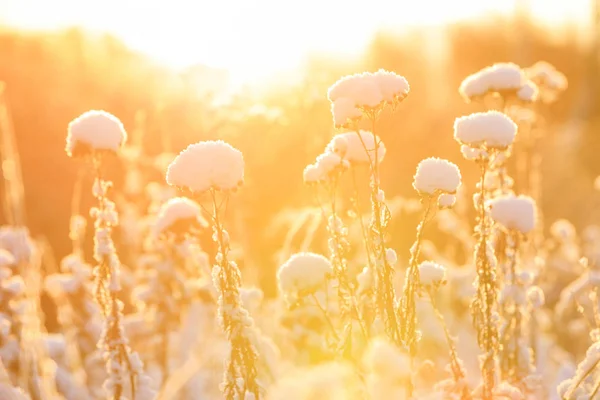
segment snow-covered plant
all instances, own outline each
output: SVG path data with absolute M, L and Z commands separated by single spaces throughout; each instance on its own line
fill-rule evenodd
M 385 233 L 391 217 L 385 202 L 385 194 L 380 186 L 380 176 L 379 172 L 380 162 L 383 156 L 381 141 L 376 134 L 376 124 L 382 111 L 389 105 L 393 111 L 408 95 L 410 88 L 405 78 L 397 74 L 383 70 L 372 73 L 366 73 L 350 75 L 342 78 L 329 88 L 328 97 L 332 105 L 333 120 L 336 128 L 354 129 L 365 152 L 359 152 L 362 158 L 366 152 L 370 175 L 371 201 L 372 215 L 368 233 L 369 252 L 373 255 L 373 267 L 376 282 L 375 301 L 378 314 L 384 324 L 388 336 L 394 342 L 400 345 L 401 339 L 399 323 L 396 313 L 395 292 L 392 281 L 393 269 L 386 256 Z M 368 143 L 358 129 L 358 123 L 364 119 L 370 122 L 374 143 Z M 347 152 L 351 145 L 338 140 L 337 146 L 334 139 L 333 147 Z
M 21 367 L 20 362 L 20 345 L 25 307 L 24 300 L 24 292 L 25 288 L 23 279 L 15 270 L 17 267 L 17 261 L 13 254 L 6 250 L 0 248 L 0 311 L 0 353 L 0 360 L 5 366 L 13 381 L 16 381 Z
M 373 115 L 380 112 L 387 105 L 394 107 L 408 95 L 410 88 L 405 78 L 395 73 L 381 69 L 373 74 L 368 72 L 346 76 L 342 78 L 329 88 L 328 95 L 330 102 L 335 126 L 341 128 L 351 127 L 365 115 Z
M 413 186 L 421 197 L 421 201 L 425 206 L 425 210 L 418 226 L 415 241 L 410 251 L 411 255 L 408 268 L 406 272 L 402 296 L 399 306 L 399 312 L 402 329 L 401 331 L 403 344 L 408 348 L 412 357 L 416 356 L 416 347 L 419 336 L 417 325 L 416 298 L 420 283 L 419 263 L 424 227 L 430 220 L 439 206 L 439 196 L 444 195 L 454 195 L 461 183 L 461 176 L 458 167 L 451 162 L 437 158 L 427 158 L 419 163 L 414 177 Z
M 498 63 L 491 66 L 486 67 L 464 79 L 460 86 L 459 91 L 462 96 L 468 101 L 481 100 L 488 95 L 498 94 L 504 97 L 518 96 L 517 94 L 527 82 L 525 74 L 519 66 L 513 63 Z
M 350 243 L 348 239 L 348 229 L 341 217 L 338 208 L 338 189 L 341 184 L 341 178 L 348 169 L 352 169 L 353 182 L 356 183 L 354 168 L 367 164 L 369 159 L 369 152 L 362 146 L 363 142 L 368 150 L 373 150 L 377 141 L 379 147 L 378 151 L 380 162 L 385 154 L 385 145 L 370 132 L 364 131 L 358 132 L 349 132 L 336 135 L 326 147 L 325 152 L 318 157 L 316 162 L 305 169 L 304 177 L 306 183 L 312 186 L 324 214 L 328 216 L 327 230 L 329 235 L 328 246 L 333 269 L 333 276 L 337 282 L 337 294 L 341 323 L 345 334 L 339 348 L 343 352 L 351 348 L 354 322 L 358 324 L 364 337 L 367 338 L 367 330 L 356 300 L 356 289 L 353 278 L 349 275 L 347 257 L 350 251 Z M 319 192 L 323 188 L 326 192 L 327 204 L 323 204 Z M 361 230 L 364 229 L 361 216 Z
M 501 292 L 498 300 L 502 322 L 500 333 L 500 361 L 502 378 L 525 390 L 525 380 L 534 370 L 531 347 L 526 333 L 530 317 L 527 299 L 527 292 L 532 282 L 531 274 L 521 271 L 521 264 L 519 260 L 519 251 L 522 238 L 534 229 L 536 217 L 536 210 L 534 202 L 530 197 L 522 196 L 504 196 L 490 200 L 491 216 L 506 232 L 505 259 L 502 273 L 505 278 Z
M 517 127 L 511 119 L 504 114 L 494 111 L 484 113 L 476 113 L 469 116 L 457 118 L 454 125 L 454 137 L 462 146 L 462 151 L 465 158 L 475 161 L 480 169 L 480 178 L 474 200 L 477 213 L 477 224 L 475 230 L 477 237 L 477 242 L 474 256 L 477 274 L 476 286 L 477 291 L 471 307 L 479 345 L 483 352 L 480 362 L 483 379 L 483 396 L 491 396 L 495 382 L 495 373 L 496 353 L 498 348 L 497 313 L 497 290 L 496 271 L 497 261 L 491 241 L 492 226 L 486 204 L 486 180 L 487 174 L 492 167 L 492 161 L 511 145 L 516 135 Z M 515 78 L 514 83 L 519 80 Z
M 299 308 L 304 308 L 310 305 L 316 307 L 329 328 L 329 336 L 334 339 L 336 346 L 339 345 L 340 338 L 329 311 L 328 312 L 327 296 L 322 296 L 328 289 L 328 281 L 334 277 L 334 268 L 330 260 L 323 256 L 318 254 L 305 252 L 292 255 L 285 263 L 280 266 L 277 275 L 279 288 L 288 304 L 291 309 Z
M 598 373 L 600 362 L 600 343 L 596 337 L 593 344 L 588 349 L 584 358 L 579 364 L 576 369 L 575 376 L 560 383 L 557 389 L 560 398 L 564 400 L 575 399 L 595 399 L 600 390 L 600 377 Z
M 152 332 L 158 333 L 153 347 L 156 351 L 156 360 L 160 366 L 164 381 L 168 378 L 170 371 L 170 352 L 172 348 L 170 339 L 174 331 L 178 329 L 182 314 L 186 313 L 195 291 L 201 273 L 209 274 L 208 255 L 203 258 L 195 237 L 197 232 L 208 224 L 201 215 L 201 207 L 194 201 L 180 196 L 166 201 L 159 210 L 148 239 L 150 250 L 143 259 L 143 281 L 138 284 L 134 290 L 133 296 L 152 325 Z M 193 252 L 194 259 L 203 264 L 204 269 L 197 268 L 191 269 L 187 267 L 186 259 L 189 252 Z
M 66 339 L 74 345 L 67 347 L 69 365 L 75 372 L 82 368 L 90 378 L 95 375 L 93 370 L 99 366 L 93 361 L 97 354 L 97 345 L 102 328 L 101 312 L 99 306 L 94 300 L 92 280 L 92 272 L 93 268 L 82 260 L 82 256 L 72 253 L 61 260 L 60 268 L 61 272 L 49 275 L 45 279 L 44 285 L 46 290 L 58 306 L 58 321 L 63 328 Z M 100 385 L 92 379 L 88 379 L 88 389 L 90 393 L 101 395 Z
M 536 84 L 539 89 L 541 100 L 545 103 L 550 103 L 555 101 L 560 93 L 567 89 L 568 83 L 567 79 L 564 74 L 559 71 L 551 64 L 545 61 L 538 61 L 533 65 L 525 69 L 525 76 Z
M 260 389 L 257 379 L 257 363 L 258 355 L 253 340 L 254 335 L 253 331 L 254 321 L 244 308 L 240 299 L 241 274 L 237 264 L 229 258 L 230 238 L 223 224 L 224 203 L 228 201 L 231 193 L 237 190 L 244 180 L 244 160 L 241 152 L 223 141 L 205 141 L 190 145 L 179 154 L 169 166 L 166 177 L 167 183 L 186 191 L 197 197 L 208 195 L 212 204 L 213 239 L 218 247 L 215 264 L 212 271 L 213 283 L 219 294 L 218 300 L 220 321 L 230 343 L 230 353 L 226 363 L 222 390 L 226 399 L 245 398 L 260 398 Z M 218 199 L 219 195 L 223 196 L 223 202 Z
M 122 322 L 123 303 L 118 297 L 120 290 L 120 274 L 121 264 L 112 237 L 112 229 L 118 225 L 118 217 L 115 204 L 107 196 L 112 183 L 103 177 L 102 168 L 105 157 L 116 153 L 127 139 L 127 135 L 119 119 L 104 111 L 88 111 L 70 122 L 68 128 L 66 151 L 69 157 L 89 159 L 94 167 L 95 179 L 92 192 L 98 204 L 90 211 L 94 220 L 94 258 L 97 263 L 93 271 L 96 284 L 95 295 L 104 317 L 104 325 L 97 345 L 103 349 L 108 376 L 104 385 L 107 395 L 119 400 L 125 396 L 126 387 L 130 386 L 132 397 L 136 399 L 149 399 L 154 397 L 149 385 L 148 379 L 143 373 L 143 366 L 137 354 L 133 352 L 128 345 Z
M 503 226 L 506 230 L 511 231 L 525 235 L 529 233 L 534 229 L 536 220 L 536 208 L 533 199 L 527 196 L 519 195 L 521 196 L 508 195 L 492 199 L 489 203 L 492 219 Z

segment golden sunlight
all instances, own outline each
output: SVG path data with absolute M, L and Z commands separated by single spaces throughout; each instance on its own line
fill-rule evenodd
M 418 26 L 443 24 L 463 19 L 476 18 L 491 13 L 511 13 L 517 4 L 529 7 L 532 14 L 540 20 L 553 23 L 586 18 L 589 0 L 554 1 L 550 0 L 456 0 L 452 1 L 424 0 L 409 3 L 385 0 L 372 0 L 367 7 L 340 0 L 308 0 L 300 2 L 284 2 L 276 0 L 229 0 L 206 2 L 179 0 L 164 2 L 139 0 L 104 0 L 102 4 L 73 0 L 57 0 L 50 2 L 35 0 L 4 0 L 0 5 L 0 22 L 26 29 L 44 29 L 78 25 L 93 31 L 106 31 L 114 34 L 134 48 L 149 54 L 161 62 L 176 68 L 202 63 L 229 70 L 233 80 L 239 83 L 260 80 L 276 72 L 293 68 L 312 50 L 343 55 L 355 55 L 363 49 L 375 31 L 380 29 L 397 30 Z

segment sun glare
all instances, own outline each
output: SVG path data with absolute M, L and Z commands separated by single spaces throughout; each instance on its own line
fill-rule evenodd
M 423 0 L 409 3 L 386 0 L 374 0 L 358 7 L 355 3 L 339 0 L 307 0 L 300 2 L 284 2 L 276 0 L 258 0 L 254 1 L 232 0 L 197 2 L 186 0 L 175 0 L 164 2 L 138 0 L 104 0 L 101 6 L 84 1 L 68 0 L 56 0 L 50 3 L 37 0 L 4 0 L 0 5 L 0 21 L 26 29 L 49 29 L 75 25 L 82 26 L 92 31 L 107 31 L 116 35 L 129 45 L 174 68 L 182 68 L 199 63 L 227 69 L 234 83 L 253 83 L 271 77 L 274 73 L 294 69 L 311 50 L 340 55 L 358 55 L 378 29 L 400 30 L 417 26 L 435 25 L 481 16 L 487 13 L 510 13 L 518 2 L 528 5 L 533 15 L 551 22 L 562 21 L 566 18 L 587 18 L 588 0 L 573 0 L 566 2 L 539 0 L 455 0 L 451 2 L 435 0 Z

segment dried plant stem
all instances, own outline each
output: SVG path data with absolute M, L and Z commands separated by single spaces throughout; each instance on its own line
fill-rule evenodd
M 114 379 L 114 385 L 113 400 L 120 400 L 123 395 L 124 389 L 121 379 L 121 368 L 125 367 L 129 375 L 132 397 L 135 398 L 136 390 L 135 379 L 137 375 L 132 365 L 121 319 L 122 315 L 122 304 L 117 295 L 119 290 L 118 273 L 120 262 L 116 254 L 112 240 L 112 225 L 106 218 L 105 214 L 111 212 L 110 201 L 104 194 L 110 184 L 103 180 L 100 167 L 101 163 L 100 156 L 94 156 L 94 163 L 96 174 L 96 184 L 100 186 L 93 192 L 98 202 L 95 225 L 96 234 L 95 243 L 95 254 L 98 264 L 94 269 L 94 273 L 96 281 L 96 299 L 105 317 L 105 331 L 98 344 L 99 348 L 104 348 L 109 370 L 109 379 Z
M 413 366 L 416 358 L 418 337 L 417 330 L 416 295 L 420 282 L 419 276 L 418 263 L 423 236 L 424 228 L 429 218 L 432 208 L 433 196 L 428 196 L 426 199 L 427 204 L 421 220 L 417 228 L 416 239 L 411 249 L 411 257 L 409 262 L 409 266 L 405 274 L 405 280 L 403 290 L 403 294 L 399 306 L 399 314 L 401 322 L 401 340 L 404 345 L 409 351 L 411 366 Z M 408 398 L 412 398 L 414 387 L 411 379 L 408 386 Z
M 472 305 L 473 318 L 477 333 L 478 343 L 483 352 L 480 360 L 483 383 L 483 400 L 492 399 L 495 382 L 495 360 L 497 349 L 498 336 L 494 314 L 494 309 L 496 305 L 496 291 L 495 272 L 488 258 L 488 228 L 487 215 L 485 207 L 485 179 L 488 168 L 487 162 L 480 161 L 481 172 L 479 186 L 478 213 L 478 221 L 477 232 L 479 237 L 475 255 L 475 259 L 478 277 L 477 284 L 477 292 Z
M 416 357 L 417 331 L 416 298 L 417 291 L 420 283 L 418 266 L 424 229 L 432 211 L 433 196 L 427 196 L 426 201 L 427 204 L 421 220 L 417 227 L 416 239 L 411 248 L 411 257 L 409 261 L 409 266 L 406 272 L 403 293 L 400 303 L 400 308 L 399 312 L 402 322 L 402 340 L 404 344 L 409 350 L 412 358 Z
M 220 295 L 219 302 L 219 313 L 223 327 L 231 346 L 229 358 L 227 364 L 223 388 L 224 395 L 227 400 L 244 399 L 247 393 L 251 393 L 256 400 L 260 399 L 259 387 L 257 381 L 257 373 L 258 355 L 248 336 L 248 331 L 253 323 L 247 312 L 242 306 L 239 291 L 241 284 L 241 274 L 236 264 L 228 260 L 229 244 L 219 214 L 220 208 L 216 197 L 216 193 L 212 188 L 210 192 L 213 205 L 213 220 L 215 237 L 218 247 L 217 264 L 213 272 L 214 283 Z M 243 387 L 239 386 L 238 378 L 243 378 Z
M 513 304 L 511 308 L 507 310 L 505 309 L 507 324 L 507 328 L 503 335 L 502 342 L 503 344 L 502 349 L 501 360 L 504 365 L 502 369 L 502 375 L 504 379 L 508 379 L 515 383 L 520 380 L 519 373 L 519 347 L 522 337 L 522 313 L 519 304 Z M 517 262 L 519 243 L 519 233 L 515 231 L 511 231 L 507 236 L 507 244 L 506 255 L 508 263 L 510 280 L 509 284 L 516 288 L 519 284 L 517 278 Z
M 376 121 L 376 115 L 370 115 L 372 126 L 371 131 L 374 138 L 374 150 L 368 149 L 359 131 L 357 134 L 369 160 L 371 175 L 371 197 L 372 215 L 369 229 L 371 236 L 370 243 L 375 260 L 376 294 L 377 309 L 384 324 L 387 335 L 394 344 L 401 345 L 401 333 L 395 303 L 395 293 L 393 282 L 394 270 L 386 258 L 385 237 L 385 231 L 391 218 L 389 211 L 380 198 L 379 156 L 378 149 L 380 144 L 375 133 Z M 369 153 L 374 152 L 374 157 Z
M 341 313 L 343 319 L 349 318 L 348 327 L 348 334 L 351 335 L 352 331 L 352 319 L 356 319 L 359 325 L 365 340 L 369 338 L 356 302 L 355 290 L 354 286 L 350 281 L 348 275 L 346 255 L 350 246 L 337 221 L 341 221 L 337 215 L 336 200 L 337 179 L 334 179 L 331 186 L 331 214 L 333 226 L 328 226 L 331 243 L 330 245 L 331 259 L 334 269 L 334 275 L 338 281 L 337 292 Z

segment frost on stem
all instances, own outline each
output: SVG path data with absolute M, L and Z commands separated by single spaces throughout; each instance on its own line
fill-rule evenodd
M 227 399 L 244 398 L 252 397 L 258 399 L 260 395 L 257 379 L 257 367 L 258 359 L 253 320 L 243 306 L 240 296 L 241 274 L 237 264 L 229 258 L 230 238 L 222 223 L 221 205 L 227 201 L 230 193 L 235 191 L 244 181 L 244 160 L 241 152 L 223 141 L 206 141 L 190 145 L 177 156 L 169 166 L 166 177 L 167 183 L 198 196 L 209 194 L 213 209 L 212 213 L 213 239 L 218 247 L 215 264 L 212 271 L 213 283 L 219 295 L 218 301 L 220 322 L 230 344 L 230 351 L 221 388 Z M 224 202 L 219 202 L 217 196 L 222 191 L 225 197 Z
M 101 170 L 104 155 L 117 152 L 127 139 L 127 135 L 120 121 L 115 117 L 103 111 L 89 111 L 72 121 L 68 128 L 66 152 L 69 157 L 84 157 L 91 160 L 96 174 L 92 192 L 98 204 L 89 211 L 94 219 L 94 258 L 97 264 L 93 272 L 96 283 L 96 299 L 105 317 L 104 324 L 98 347 L 102 349 L 108 375 L 104 385 L 107 395 L 116 400 L 123 398 L 126 386 L 129 385 L 134 399 L 137 394 L 145 393 L 151 396 L 147 380 L 143 374 L 143 367 L 136 354 L 129 348 L 122 323 L 122 303 L 117 297 L 121 289 L 119 280 L 121 266 L 112 237 L 112 230 L 118 223 L 118 216 L 115 203 L 106 196 L 113 183 L 102 178 Z
M 471 310 L 477 334 L 478 343 L 483 353 L 480 357 L 480 364 L 483 380 L 482 390 L 484 399 L 491 398 L 495 384 L 496 355 L 498 348 L 497 285 L 497 261 L 492 243 L 492 225 L 486 204 L 486 200 L 489 190 L 486 185 L 487 175 L 492 168 L 494 160 L 513 143 L 517 129 L 516 124 L 505 115 L 498 112 L 492 111 L 484 113 L 475 113 L 465 117 L 457 118 L 454 125 L 454 136 L 458 143 L 462 145 L 462 151 L 465 158 L 475 161 L 480 169 L 480 177 L 476 192 L 473 197 L 477 214 L 475 232 L 477 239 L 474 254 L 477 276 L 475 283 L 476 289 L 476 294 L 471 304 Z M 518 73 L 512 71 L 509 75 L 513 77 L 515 84 L 520 78 Z

